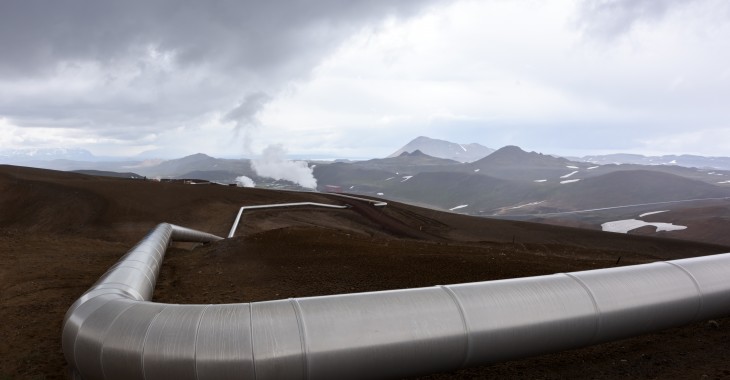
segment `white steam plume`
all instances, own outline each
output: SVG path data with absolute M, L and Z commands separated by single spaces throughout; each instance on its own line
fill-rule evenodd
M 271 96 L 264 92 L 256 92 L 246 95 L 239 105 L 238 105 L 221 118 L 225 122 L 235 122 L 235 133 L 237 137 L 241 132 L 243 139 L 243 147 L 245 153 L 251 153 L 251 144 L 255 130 L 260 126 L 260 121 L 257 116 L 265 106 L 272 100 Z
M 240 177 L 236 177 L 235 181 L 238 186 L 241 187 L 246 187 L 250 188 L 255 187 L 255 182 L 250 178 L 246 176 L 238 176 Z
M 313 175 L 313 170 L 303 161 L 294 161 L 286 159 L 286 151 L 281 144 L 270 145 L 264 149 L 260 158 L 251 161 L 251 165 L 254 170 L 259 176 L 272 178 L 278 180 L 287 180 L 298 184 L 303 187 L 307 188 L 316 189 L 317 183 Z

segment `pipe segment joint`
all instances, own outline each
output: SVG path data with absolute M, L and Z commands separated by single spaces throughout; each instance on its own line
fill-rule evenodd
M 396 378 L 458 369 L 584 346 L 718 317 L 730 315 L 730 253 L 666 262 L 535 277 L 442 286 L 222 305 L 174 305 L 149 302 L 165 250 L 171 240 L 210 242 L 220 237 L 168 224 L 160 224 L 71 306 L 64 321 L 62 344 L 65 357 L 79 379 L 293 379 Z

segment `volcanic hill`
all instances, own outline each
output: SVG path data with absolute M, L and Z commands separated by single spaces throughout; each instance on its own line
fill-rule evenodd
M 483 219 L 392 202 L 383 208 L 374 208 L 370 203 L 322 193 L 278 191 L 211 185 L 192 185 L 95 176 L 0 165 L 0 277 L 1 281 L 0 378 L 66 378 L 66 364 L 60 349 L 61 324 L 67 308 L 156 223 L 168 222 L 226 236 L 239 206 L 291 202 L 317 202 L 352 206 L 348 209 L 335 210 L 310 207 L 246 212 L 235 237 L 205 246 L 174 244 L 167 253 L 154 296 L 155 301 L 175 303 L 229 303 L 480 281 L 627 265 L 730 251 L 730 247 L 650 237 L 633 236 L 523 222 Z M 730 318 L 709 323 L 701 323 L 617 342 L 511 362 L 434 375 L 427 378 L 507 377 L 512 378 L 634 378 L 721 377 L 730 374 L 727 358 L 730 353 Z

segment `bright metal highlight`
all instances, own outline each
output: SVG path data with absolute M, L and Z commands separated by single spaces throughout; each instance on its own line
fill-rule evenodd
M 162 223 L 119 261 L 69 309 L 63 331 L 63 352 L 78 377 L 85 379 L 309 379 L 393 378 L 452 370 L 599 343 L 730 314 L 730 253 L 649 264 L 535 277 L 455 285 L 223 305 L 174 305 L 149 302 L 163 255 L 170 240 L 214 241 L 218 237 Z

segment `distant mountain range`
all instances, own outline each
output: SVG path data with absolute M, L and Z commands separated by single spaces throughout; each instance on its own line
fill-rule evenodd
M 575 159 L 582 161 L 603 165 L 606 164 L 628 164 L 651 165 L 673 165 L 687 167 L 726 170 L 730 170 L 730 157 L 708 157 L 693 155 L 675 155 L 653 156 L 646 156 L 634 154 L 620 154 L 615 154 L 588 156 Z
M 679 155 L 647 156 L 635 154 L 618 153 L 603 155 L 592 155 L 580 157 L 565 157 L 569 160 L 602 165 L 612 164 L 663 165 L 670 165 L 703 169 L 709 169 L 730 170 L 730 157 L 709 157 L 694 155 Z M 462 144 L 421 136 L 411 141 L 387 157 L 391 158 L 400 156 L 404 152 L 410 153 L 417 150 L 434 157 L 454 160 L 463 163 L 477 161 L 495 152 L 495 150 L 476 143 Z
M 351 163 L 341 163 L 317 166 L 313 172 L 321 185 L 329 184 L 353 192 L 372 195 L 380 194 L 387 198 L 450 209 L 460 206 L 458 211 L 478 215 L 500 215 L 573 211 L 585 208 L 621 206 L 627 204 L 695 198 L 730 196 L 730 172 L 710 172 L 673 166 L 611 165 L 595 165 L 533 152 L 526 152 L 516 146 L 507 146 L 476 162 L 464 163 L 430 157 L 418 151 L 396 157 Z
M 471 162 L 476 161 L 490 154 L 496 150 L 483 146 L 477 143 L 461 144 L 451 142 L 443 140 L 428 138 L 430 137 L 420 136 L 410 142 L 389 156 L 389 158 L 397 157 L 405 152 L 411 153 L 417 150 L 430 156 L 452 160 L 460 162 Z
M 38 149 L 0 149 L 0 164 L 23 164 L 27 166 L 60 170 L 84 170 L 93 167 L 97 170 L 103 170 L 117 166 L 133 166 L 137 165 L 148 166 L 166 161 L 177 161 L 145 158 L 139 156 L 124 158 L 99 157 L 84 149 L 74 148 L 40 148 Z M 730 157 L 709 157 L 694 155 L 680 155 L 646 156 L 635 154 L 616 153 L 604 155 L 592 155 L 580 157 L 565 157 L 567 160 L 601 165 L 616 164 L 614 165 L 629 164 L 659 166 L 679 166 L 692 168 L 730 170 Z M 420 135 L 386 158 L 395 158 L 405 153 L 411 153 L 418 151 L 429 156 L 465 163 L 476 162 L 495 152 L 495 149 L 489 148 L 477 143 L 462 144 L 426 137 Z M 337 162 L 351 162 L 350 160 L 342 159 Z M 203 154 L 199 153 L 188 157 L 194 157 Z M 241 161 L 234 159 L 230 161 Z
M 691 219 L 685 219 L 690 226 L 686 230 L 665 232 L 643 228 L 636 232 L 644 234 L 663 234 L 710 242 L 730 243 L 722 231 L 730 226 L 730 171 L 689 168 L 672 165 L 607 164 L 603 165 L 532 152 L 527 152 L 516 146 L 506 146 L 475 162 L 463 163 L 442 158 L 430 157 L 419 150 L 389 158 L 347 163 L 318 164 L 313 170 L 322 190 L 340 189 L 340 191 L 373 196 L 472 215 L 515 219 L 596 229 L 600 229 L 603 223 L 661 209 L 672 210 L 682 205 L 684 211 L 695 216 Z M 698 200 L 714 203 L 702 212 L 689 207 Z
M 601 224 L 643 212 L 655 211 L 660 203 L 668 210 L 678 210 L 681 202 L 683 213 L 668 213 L 675 221 L 686 220 L 697 227 L 687 231 L 666 233 L 712 242 L 708 236 L 725 235 L 712 233 L 714 226 L 730 227 L 730 170 L 710 169 L 702 162 L 712 162 L 721 167 L 729 158 L 706 158 L 694 156 L 665 156 L 662 160 L 633 155 L 593 156 L 573 159 L 526 151 L 516 146 L 507 146 L 495 151 L 477 144 L 459 144 L 419 136 L 389 157 L 360 161 L 313 161 L 308 163 L 320 191 L 337 191 L 378 197 L 472 215 L 527 220 L 589 228 L 601 228 Z M 200 153 L 173 160 L 83 161 L 92 154 L 81 150 L 40 150 L 17 152 L 2 151 L 0 162 L 106 176 L 191 179 L 200 179 L 224 183 L 235 183 L 238 176 L 250 177 L 260 187 L 306 190 L 292 183 L 259 176 L 248 159 L 220 159 Z M 711 207 L 703 203 L 702 210 L 696 209 L 693 201 L 712 199 Z M 693 163 L 703 168 L 678 166 Z M 693 215 L 692 219 L 680 218 L 682 214 Z
M 86 161 L 92 161 L 97 159 L 90 151 L 84 149 L 52 148 L 42 148 L 40 149 L 0 149 L 0 162 L 5 163 L 15 163 L 31 161 L 43 161 L 63 159 L 67 160 Z

